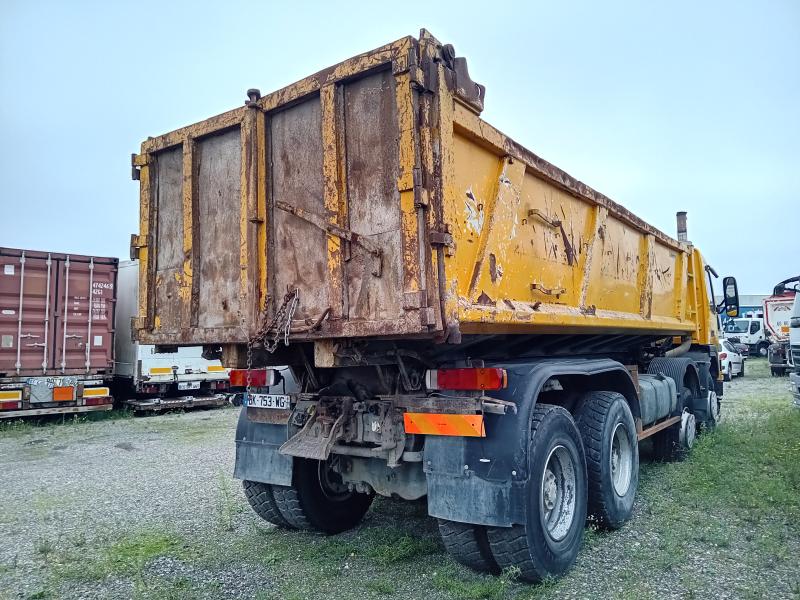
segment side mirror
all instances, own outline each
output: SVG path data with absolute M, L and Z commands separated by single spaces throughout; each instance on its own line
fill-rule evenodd
M 739 298 L 736 278 L 729 276 L 723 279 L 723 307 L 726 315 L 730 317 L 738 317 L 739 313 Z

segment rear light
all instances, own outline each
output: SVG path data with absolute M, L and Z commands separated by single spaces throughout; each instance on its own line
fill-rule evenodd
M 107 404 L 111 402 L 111 398 L 107 396 L 105 397 L 94 397 L 84 398 L 84 406 L 95 406 Z
M 719 354 L 719 358 L 720 360 L 724 360 L 726 359 L 728 355 L 726 352 L 723 352 Z
M 267 387 L 277 384 L 277 371 L 272 369 L 253 369 L 249 371 L 250 375 L 250 379 L 249 384 L 254 387 Z M 246 387 L 248 384 L 248 369 L 231 369 L 229 377 L 231 387 Z
M 11 410 L 20 408 L 22 402 L 14 401 L 0 401 L 0 410 Z
M 427 370 L 426 375 L 426 385 L 429 390 L 495 390 L 507 388 L 507 373 L 505 369 L 497 368 L 460 368 L 458 369 L 449 369 Z

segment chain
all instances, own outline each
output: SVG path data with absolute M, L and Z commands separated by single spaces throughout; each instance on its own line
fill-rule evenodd
M 253 355 L 253 346 L 257 343 L 261 342 L 267 352 L 274 353 L 278 346 L 282 335 L 285 346 L 289 346 L 292 321 L 299 301 L 299 290 L 295 288 L 286 294 L 281 305 L 276 311 L 271 321 L 267 322 L 267 312 L 264 312 L 261 325 L 255 335 L 248 340 L 247 349 L 247 357 L 246 396 L 249 400 L 251 389 L 251 375 Z M 270 340 L 269 333 L 274 330 Z

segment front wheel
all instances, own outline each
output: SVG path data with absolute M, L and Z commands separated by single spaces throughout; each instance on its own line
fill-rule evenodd
M 585 449 L 588 480 L 588 512 L 603 528 L 618 529 L 630 518 L 638 485 L 639 462 L 638 443 L 634 420 L 625 397 L 616 392 L 596 391 L 586 395 L 576 415 L 576 423 L 581 433 Z
M 548 577 L 561 575 L 572 566 L 581 547 L 587 510 L 587 484 L 585 454 L 580 433 L 570 413 L 559 406 L 540 404 L 535 407 L 531 419 L 531 439 L 528 445 L 528 472 L 526 519 L 525 524 L 508 527 L 487 527 L 490 550 L 500 568 L 519 567 L 521 579 L 536 582 Z

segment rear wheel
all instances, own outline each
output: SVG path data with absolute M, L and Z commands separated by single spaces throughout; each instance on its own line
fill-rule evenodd
M 276 486 L 272 488 L 276 506 L 281 515 L 291 527 L 331 534 L 341 532 L 355 527 L 361 520 L 372 502 L 374 495 L 352 491 L 342 482 L 340 476 L 331 468 L 330 461 L 321 461 L 299 458 L 295 458 L 294 462 L 292 487 Z
M 491 552 L 485 526 L 462 523 L 439 519 L 438 521 L 441 538 L 448 553 L 454 560 L 476 571 L 499 574 L 501 570 Z
M 741 363 L 740 371 L 739 373 L 739 377 L 743 378 L 745 374 L 745 360 L 743 359 Z
M 528 454 L 529 474 L 526 492 L 527 496 L 526 524 L 509 527 L 487 527 L 490 548 L 500 568 L 519 567 L 521 578 L 531 582 L 565 573 L 574 562 L 582 544 L 587 507 L 587 487 L 585 457 L 580 433 L 570 413 L 560 407 L 542 404 L 535 407 L 531 420 L 531 437 Z
M 731 362 L 727 363 L 725 372 L 723 376 L 723 380 L 727 382 L 731 381 L 732 377 L 732 367 Z
M 289 527 L 289 524 L 279 511 L 273 493 L 273 485 L 254 481 L 244 480 L 243 486 L 246 497 L 251 507 L 258 516 L 275 525 L 281 527 Z
M 576 423 L 581 433 L 585 450 L 588 481 L 588 511 L 602 527 L 614 529 L 621 527 L 630 517 L 638 484 L 639 463 L 638 444 L 634 420 L 625 397 L 618 393 L 600 391 L 587 394 L 576 416 Z

